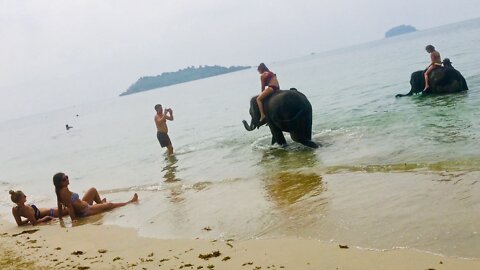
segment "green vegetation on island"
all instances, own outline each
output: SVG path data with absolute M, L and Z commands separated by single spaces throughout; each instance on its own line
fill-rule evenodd
M 157 88 L 168 86 L 200 79 L 214 76 L 237 71 L 250 68 L 252 67 L 248 66 L 236 66 L 226 67 L 215 65 L 213 66 L 202 66 L 196 67 L 192 66 L 184 69 L 181 69 L 175 72 L 165 72 L 160 75 L 154 76 L 150 76 L 142 77 L 133 84 L 124 92 L 119 95 L 122 96 L 150 90 Z
M 387 38 L 391 37 L 408 33 L 417 31 L 418 30 L 414 27 L 410 25 L 401 25 L 392 28 L 385 33 L 385 37 Z

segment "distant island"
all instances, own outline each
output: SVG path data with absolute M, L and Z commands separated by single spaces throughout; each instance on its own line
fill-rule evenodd
M 195 67 L 193 66 L 173 72 L 165 72 L 160 75 L 154 76 L 150 76 L 142 77 L 133 84 L 124 92 L 119 95 L 122 96 L 150 90 L 157 88 L 164 87 L 172 85 L 191 81 L 214 76 L 237 71 L 250 68 L 252 67 L 248 66 L 235 66 L 225 67 L 216 65 L 212 66 L 203 66 Z
M 385 37 L 387 38 L 391 37 L 408 33 L 417 31 L 418 30 L 414 27 L 410 25 L 401 25 L 392 28 L 385 33 Z

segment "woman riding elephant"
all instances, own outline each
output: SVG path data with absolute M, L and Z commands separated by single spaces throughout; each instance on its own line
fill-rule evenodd
M 260 112 L 257 101 L 257 96 L 252 97 L 250 101 L 250 107 L 249 112 L 251 116 L 250 125 L 244 120 L 242 121 L 246 130 L 251 131 L 267 123 L 272 135 L 272 144 L 286 145 L 286 141 L 283 132 L 289 132 L 292 140 L 309 147 L 318 148 L 318 144 L 311 140 L 312 134 L 312 107 L 306 96 L 293 87 L 289 90 L 279 90 L 275 91 L 264 100 L 266 111 L 266 115 L 265 122 L 260 122 Z
M 268 69 L 264 63 L 260 63 L 257 70 L 260 74 L 261 88 L 261 93 L 256 99 L 260 113 L 260 121 L 262 124 L 265 120 L 265 114 L 263 104 L 263 100 L 268 96 L 274 92 L 280 89 L 278 80 L 277 79 L 276 74 L 272 72 Z
M 425 94 L 446 94 L 459 92 L 464 91 L 469 89 L 466 81 L 462 74 L 452 66 L 450 59 L 446 58 L 442 62 L 444 67 L 438 67 L 433 69 L 429 75 L 429 88 L 424 92 L 425 79 L 424 75 L 425 71 L 421 70 L 412 73 L 410 81 L 411 89 L 407 94 L 397 94 L 396 97 L 410 96 L 414 94 L 420 93 Z
M 430 65 L 429 65 L 424 73 L 424 78 L 425 82 L 423 92 L 426 92 L 429 88 L 429 76 L 430 74 L 434 69 L 442 67 L 442 64 L 441 57 L 438 51 L 436 51 L 434 46 L 432 45 L 427 45 L 425 49 L 430 55 L 431 61 Z

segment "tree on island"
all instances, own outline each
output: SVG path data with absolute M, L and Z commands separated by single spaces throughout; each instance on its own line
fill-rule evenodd
M 418 30 L 414 27 L 410 25 L 401 25 L 392 28 L 385 33 L 385 37 L 387 38 L 391 37 L 408 33 L 417 31 Z
M 235 66 L 225 67 L 216 65 L 212 66 L 205 65 L 207 66 L 200 66 L 197 68 L 193 66 L 188 67 L 174 72 L 165 72 L 160 75 L 155 76 L 151 76 L 141 77 L 124 92 L 119 95 L 121 96 L 151 90 L 157 88 L 163 87 L 186 82 L 228 73 L 250 68 L 250 66 Z

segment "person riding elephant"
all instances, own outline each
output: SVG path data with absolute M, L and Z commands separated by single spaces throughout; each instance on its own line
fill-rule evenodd
M 311 140 L 312 130 L 312 107 L 305 95 L 293 88 L 289 90 L 278 90 L 273 93 L 264 99 L 263 105 L 265 113 L 265 122 L 260 121 L 261 114 L 257 101 L 257 96 L 253 97 L 250 102 L 250 108 L 251 122 L 249 126 L 245 120 L 242 121 L 247 131 L 251 131 L 267 123 L 270 129 L 272 136 L 272 144 L 286 145 L 286 141 L 283 132 L 289 132 L 293 141 L 295 141 L 312 148 L 317 148 L 319 145 Z
M 411 90 L 406 94 L 397 94 L 396 97 L 410 96 L 414 94 L 420 93 L 425 94 L 445 94 L 459 92 L 463 91 L 468 90 L 468 86 L 466 81 L 462 74 L 452 66 L 450 59 L 446 58 L 442 61 L 443 65 L 444 66 L 433 69 L 429 77 L 429 87 L 427 91 L 423 91 L 425 83 L 424 71 L 420 70 L 412 73 L 410 82 L 411 86 Z
M 260 122 L 265 122 L 265 116 L 263 102 L 264 99 L 276 91 L 280 90 L 279 82 L 278 82 L 276 74 L 272 72 L 268 69 L 264 63 L 260 63 L 257 70 L 260 74 L 261 88 L 261 94 L 256 97 L 257 104 L 260 111 Z
M 436 48 L 432 45 L 427 45 L 425 49 L 430 55 L 431 62 L 424 73 L 424 78 L 425 84 L 423 91 L 424 92 L 428 91 L 429 87 L 429 76 L 431 72 L 435 69 L 440 68 L 442 65 L 441 57 L 439 52 L 434 49 Z

